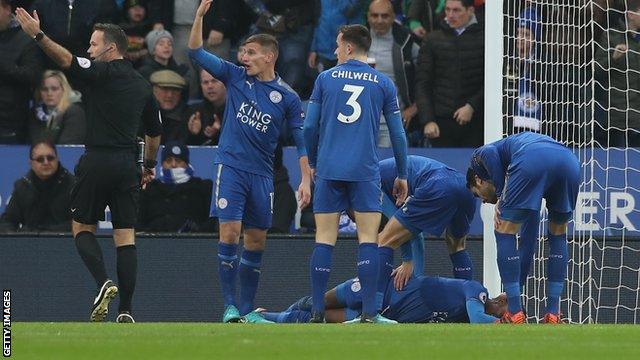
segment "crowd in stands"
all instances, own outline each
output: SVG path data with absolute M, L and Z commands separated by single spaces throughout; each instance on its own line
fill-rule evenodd
M 192 64 L 187 55 L 187 40 L 199 0 L 0 0 L 0 144 L 35 144 L 30 153 L 31 171 L 16 183 L 15 191 L 25 195 L 15 196 L 2 217 L 2 228 L 40 229 L 33 219 L 58 206 L 64 209 L 65 198 L 56 199 L 49 207 L 40 207 L 41 197 L 32 194 L 62 189 L 74 179 L 57 161 L 55 144 L 83 144 L 85 117 L 82 100 L 82 83 L 60 71 L 19 27 L 12 14 L 16 6 L 37 11 L 43 32 L 76 55 L 85 57 L 93 24 L 118 23 L 129 37 L 129 47 L 126 56 L 150 83 L 161 110 L 164 130 L 161 174 L 142 194 L 141 228 L 151 231 L 184 231 L 216 227 L 207 217 L 208 205 L 194 214 L 182 212 L 181 202 L 194 203 L 191 198 L 210 198 L 205 188 L 211 185 L 193 174 L 186 145 L 215 146 L 224 125 L 225 87 L 219 80 Z M 371 28 L 370 64 L 390 77 L 396 85 L 409 147 L 475 147 L 483 144 L 484 52 L 484 0 L 216 0 L 205 17 L 202 35 L 206 49 L 229 61 L 238 63 L 243 39 L 258 32 L 274 34 L 280 44 L 277 73 L 306 101 L 310 95 L 317 73 L 336 65 L 335 38 L 340 25 L 360 23 Z M 627 129 L 640 129 L 640 94 L 636 85 L 637 71 L 631 74 L 627 69 L 640 67 L 640 15 L 623 11 L 617 26 L 597 33 L 601 47 L 596 47 L 597 75 L 607 79 L 611 87 L 601 89 L 613 108 L 603 129 L 621 129 L 612 146 L 626 141 L 640 147 L 640 135 Z M 530 74 L 545 74 L 542 62 L 535 60 L 545 51 L 534 45 L 534 40 L 550 38 L 542 26 L 550 15 L 536 8 L 535 2 L 519 0 L 512 26 L 515 30 L 513 61 L 506 77 L 512 80 L 512 96 L 507 109 L 509 125 L 534 131 L 545 111 L 552 113 L 552 109 L 540 107 L 542 80 Z M 279 225 L 274 213 L 274 227 L 287 233 L 295 210 L 295 198 L 288 182 L 288 174 L 281 161 L 276 169 L 275 182 L 282 185 L 276 196 L 287 215 Z M 167 221 L 155 216 L 151 209 L 165 208 L 181 213 L 180 221 Z M 379 147 L 391 146 L 385 122 L 381 117 Z M 638 0 L 620 0 L 622 8 L 640 11 Z M 58 229 L 56 216 L 46 229 Z M 604 23 L 608 14 L 594 14 Z M 290 139 L 282 139 L 282 145 L 291 145 Z M 166 203 L 168 199 L 175 199 L 177 206 Z M 608 1 L 596 0 L 606 8 Z

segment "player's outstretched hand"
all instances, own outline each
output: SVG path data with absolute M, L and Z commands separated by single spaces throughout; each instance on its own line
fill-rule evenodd
M 406 179 L 404 179 L 396 178 L 394 182 L 393 193 L 394 198 L 395 196 L 396 202 L 396 206 L 401 206 L 405 201 L 408 195 L 408 184 Z
M 40 28 L 40 21 L 36 10 L 33 11 L 33 18 L 24 8 L 18 7 L 15 11 L 15 18 L 19 23 L 23 31 L 32 38 L 41 31 Z
M 214 0 L 202 0 L 197 10 L 196 15 L 198 17 L 204 17 L 204 16 L 209 9 L 213 1 Z
M 403 261 L 401 265 L 395 269 L 393 271 L 391 275 L 394 279 L 394 286 L 397 291 L 401 291 L 405 287 L 409 280 L 413 272 L 413 265 L 412 261 Z

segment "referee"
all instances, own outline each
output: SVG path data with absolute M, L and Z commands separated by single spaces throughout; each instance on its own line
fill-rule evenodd
M 137 262 L 134 226 L 136 222 L 140 185 L 151 181 L 155 174 L 156 158 L 162 127 L 159 112 L 153 96 L 150 84 L 134 70 L 131 63 L 123 58 L 128 45 L 127 38 L 122 29 L 112 24 L 96 24 L 92 33 L 88 53 L 93 60 L 75 56 L 46 36 L 40 29 L 40 21 L 35 10 L 32 16 L 22 8 L 16 8 L 16 18 L 25 33 L 33 38 L 47 55 L 75 78 L 85 83 L 86 87 L 85 95 L 87 120 L 86 150 L 76 167 L 77 182 L 72 190 L 71 210 L 72 214 L 72 229 L 79 254 L 95 280 L 98 288 L 90 316 L 91 321 L 99 322 L 106 318 L 109 303 L 120 290 L 119 313 L 115 321 L 123 323 L 134 322 L 131 312 L 131 302 L 136 282 Z M 117 271 L 119 287 L 107 277 L 100 247 L 95 237 L 97 221 L 103 219 L 106 206 L 110 208 L 112 216 L 114 242 L 117 249 Z M 137 165 L 137 147 L 136 136 L 141 125 L 141 118 L 144 123 L 146 146 L 143 172 Z

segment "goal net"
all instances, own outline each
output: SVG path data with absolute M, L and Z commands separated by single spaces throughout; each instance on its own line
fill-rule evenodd
M 640 0 L 506 0 L 502 6 L 502 36 L 503 42 L 502 65 L 502 122 L 503 136 L 527 130 L 549 135 L 573 149 L 582 167 L 582 178 L 576 212 L 568 230 L 569 258 L 568 275 L 561 303 L 562 316 L 571 323 L 640 323 L 640 144 Z M 547 230 L 542 221 L 536 253 L 523 293 L 529 322 L 539 321 L 545 314 Z M 547 214 L 543 205 L 540 218 L 545 221 Z

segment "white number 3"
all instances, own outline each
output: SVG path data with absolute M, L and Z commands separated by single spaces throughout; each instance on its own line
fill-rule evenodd
M 353 108 L 353 113 L 350 115 L 345 115 L 340 112 L 337 117 L 340 122 L 347 123 L 352 123 L 356 121 L 360 118 L 362 111 L 360 104 L 356 101 L 364 89 L 364 87 L 360 86 L 345 84 L 342 90 L 351 93 L 349 98 L 345 104 Z

